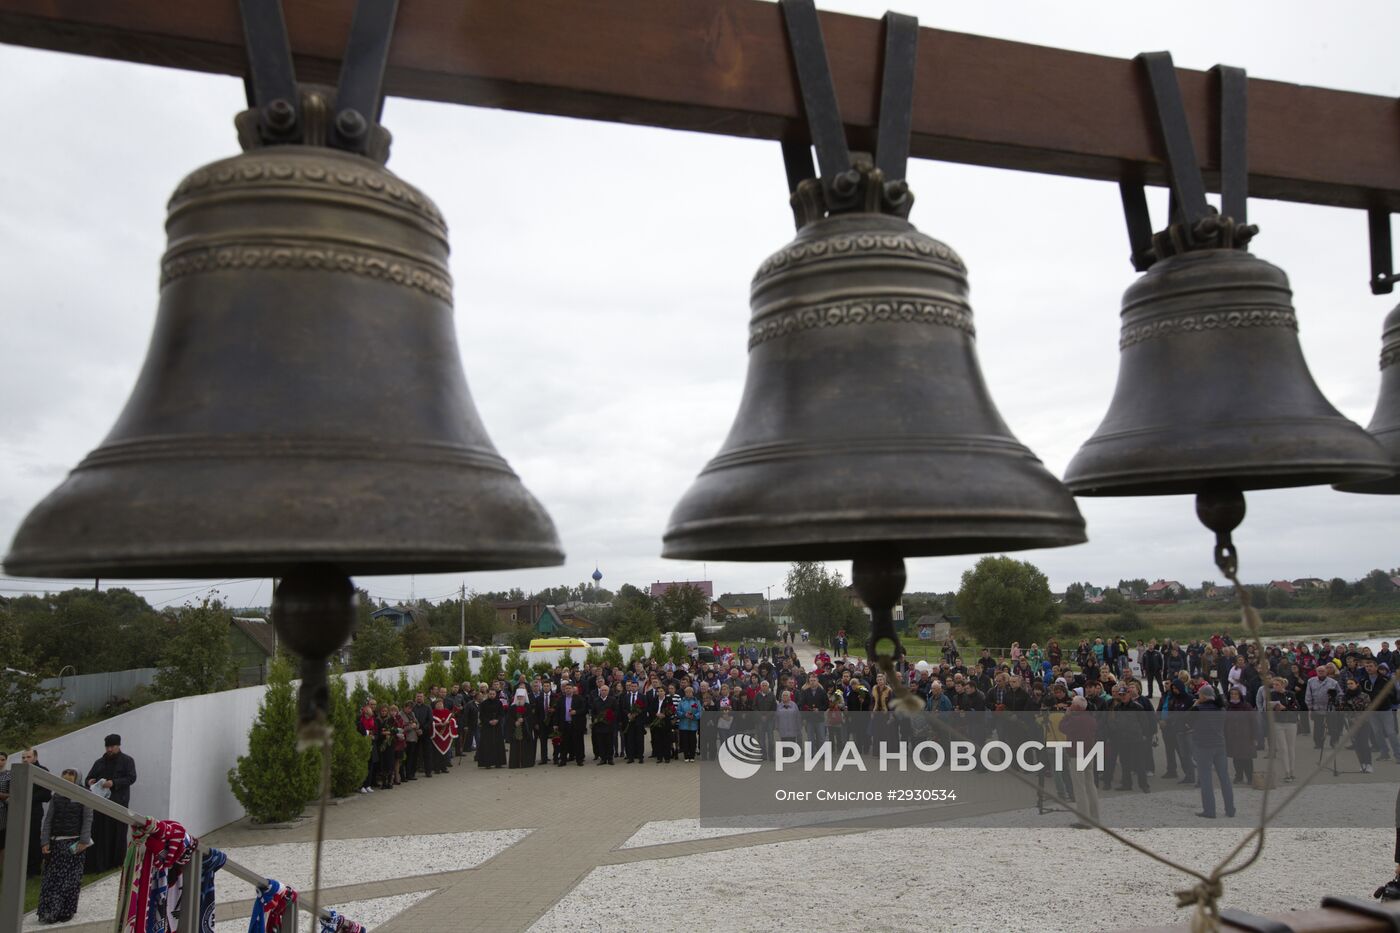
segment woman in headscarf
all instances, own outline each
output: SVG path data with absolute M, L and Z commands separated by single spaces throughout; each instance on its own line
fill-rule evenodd
M 1253 782 L 1253 766 L 1256 755 L 1256 736 L 1257 716 L 1241 714 L 1254 712 L 1254 706 L 1245 700 L 1243 687 L 1236 685 L 1229 688 L 1229 696 L 1224 723 L 1227 755 L 1234 761 L 1234 783 L 1247 785 Z
M 509 747 L 509 765 L 511 769 L 533 767 L 535 763 L 535 752 L 536 742 L 532 711 L 527 690 L 523 685 L 516 689 L 511 705 L 504 711 L 505 739 Z
M 77 909 L 86 851 L 92 844 L 93 811 L 70 797 L 55 792 L 51 798 L 40 827 L 40 846 L 45 859 L 42 873 L 38 906 L 38 919 L 45 924 L 71 921 Z M 62 779 L 78 785 L 78 773 L 73 768 L 62 771 Z M 73 798 L 83 796 L 75 792 Z
M 1343 693 L 1337 704 L 1343 722 L 1342 729 L 1348 729 L 1371 705 L 1372 697 L 1360 689 L 1358 679 L 1347 673 Z M 1352 734 L 1352 744 L 1362 773 L 1372 773 L 1372 752 L 1370 738 L 1370 723 L 1363 725 Z
M 488 768 L 496 768 L 503 767 L 505 763 L 504 726 L 505 710 L 494 686 L 487 690 L 486 699 L 480 704 L 479 715 L 480 740 L 476 758 L 479 767 Z

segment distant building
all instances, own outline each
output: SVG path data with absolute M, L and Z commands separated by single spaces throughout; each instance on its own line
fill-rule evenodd
M 764 606 L 764 593 L 747 593 L 731 594 L 727 593 L 720 596 L 716 602 L 725 610 L 726 615 L 735 616 L 752 617 L 759 614 Z
M 595 633 L 597 626 L 596 622 L 584 615 L 574 611 L 561 611 L 559 616 L 564 625 L 575 633 L 581 635 L 589 635 Z
M 712 581 L 702 580 L 700 581 L 680 581 L 658 582 L 653 583 L 650 588 L 650 595 L 654 598 L 659 598 L 663 596 L 672 588 L 684 586 L 690 586 L 698 588 L 707 601 L 714 601 L 714 589 Z
M 859 596 L 853 585 L 849 585 L 845 588 L 845 592 L 851 604 L 863 610 L 869 619 L 873 617 L 870 610 Z M 897 622 L 904 622 L 904 608 L 902 602 L 893 607 L 893 619 Z
M 521 626 L 536 627 L 546 607 L 542 603 L 527 600 L 525 601 L 500 601 L 492 604 L 501 623 Z
M 1159 599 L 1178 598 L 1186 592 L 1185 586 L 1178 581 L 1173 580 L 1169 581 L 1160 579 L 1146 588 L 1145 595 L 1146 599 Z
M 917 638 L 921 640 L 932 640 L 941 642 L 949 637 L 951 630 L 951 624 L 944 613 L 939 613 L 920 616 L 915 625 Z
M 1329 582 L 1321 578 L 1300 578 L 1292 581 L 1293 586 L 1298 590 L 1319 589 L 1327 589 L 1329 586 Z
M 415 608 L 405 607 L 400 605 L 382 608 L 371 613 L 371 619 L 378 619 L 383 618 L 390 621 L 396 629 L 401 629 L 417 621 Z
M 276 639 L 272 624 L 263 618 L 233 617 L 230 623 L 230 639 L 233 656 L 237 666 L 239 687 L 265 683 L 268 661 L 276 652 Z
M 1290 596 L 1296 596 L 1297 589 L 1292 582 L 1285 580 L 1274 580 L 1269 583 L 1267 589 L 1272 590 L 1278 590 L 1283 592 Z

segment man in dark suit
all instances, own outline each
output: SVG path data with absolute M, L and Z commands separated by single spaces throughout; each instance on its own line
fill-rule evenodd
M 563 687 L 563 695 L 557 702 L 555 708 L 555 725 L 560 731 L 562 736 L 560 760 L 556 764 L 564 767 L 571 759 L 581 767 L 584 763 L 584 738 L 587 722 L 587 704 L 576 694 L 572 684 L 566 683 Z
M 552 682 L 548 679 L 536 682 L 536 689 L 531 701 L 534 713 L 534 721 L 540 724 L 538 739 L 541 765 L 548 763 L 551 756 L 550 746 L 551 746 L 550 734 L 554 725 L 554 707 L 557 703 L 559 695 Z M 560 756 L 562 745 L 554 747 L 553 758 L 557 764 Z
M 592 724 L 594 750 L 598 753 L 599 765 L 614 765 L 615 733 L 618 716 L 617 699 L 611 695 L 610 687 L 605 683 L 600 683 L 597 693 L 589 699 L 589 707 Z
M 625 690 L 619 697 L 620 716 L 619 723 L 623 731 L 625 760 L 629 763 L 642 763 L 645 756 L 644 746 L 647 727 L 653 717 L 646 697 L 635 681 L 627 681 Z

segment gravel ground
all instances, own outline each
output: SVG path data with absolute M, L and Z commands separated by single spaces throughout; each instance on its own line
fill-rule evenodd
M 1189 921 L 1190 912 L 1176 909 L 1173 891 L 1189 887 L 1189 878 L 1098 833 L 1066 828 L 1070 815 L 1027 812 L 1021 829 L 984 829 L 952 822 L 932 828 L 873 830 L 846 837 L 764 844 L 746 848 L 597 868 L 532 927 L 532 933 L 564 933 L 584 929 L 623 929 L 638 916 L 647 916 L 649 930 L 691 931 L 694 917 L 722 903 L 734 923 L 719 922 L 717 929 L 759 929 L 790 924 L 795 905 L 839 904 L 842 917 L 858 916 L 881 930 L 951 929 L 997 933 L 1008 929 L 1063 930 L 1107 929 Z M 1223 904 L 1261 913 L 1315 907 L 1326 893 L 1368 895 L 1392 870 L 1394 787 L 1357 788 L 1357 792 L 1375 794 L 1380 827 L 1364 829 L 1281 829 L 1270 833 L 1261 860 L 1240 875 L 1226 879 Z M 1140 829 L 1124 833 L 1179 863 L 1206 870 L 1229 851 L 1249 827 L 1237 818 L 1198 829 Z M 1135 818 L 1151 823 L 1151 807 L 1174 808 L 1182 805 L 1176 794 L 1125 799 Z M 656 912 L 657 892 L 665 892 L 666 911 Z M 945 912 L 955 906 L 964 907 L 953 923 Z M 978 909 L 968 905 L 996 903 L 997 909 Z M 1104 799 L 1105 817 L 1117 801 Z M 1307 792 L 1294 805 L 1308 808 Z
M 522 839 L 530 830 L 516 830 L 380 837 L 371 840 L 339 839 L 324 841 L 321 876 L 323 889 L 383 879 L 429 875 L 466 869 L 480 864 Z M 313 843 L 284 843 L 223 849 L 233 859 L 247 867 L 289 884 L 300 892 L 311 887 Z M 108 919 L 117 897 L 118 878 L 115 874 L 83 889 L 77 913 L 69 924 L 41 925 L 33 913 L 26 916 L 25 929 L 53 929 L 72 924 Z M 218 879 L 219 899 L 241 900 L 252 896 L 251 886 L 223 872 Z

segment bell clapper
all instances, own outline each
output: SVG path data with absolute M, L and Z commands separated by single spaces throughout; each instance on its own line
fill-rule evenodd
M 886 674 L 888 684 L 892 686 L 896 705 L 902 708 L 910 705 L 911 692 L 896 677 L 895 662 L 904 655 L 904 650 L 894 626 L 893 610 L 904 590 L 907 578 L 903 558 L 895 554 L 856 558 L 853 562 L 852 580 L 857 593 L 870 610 L 872 618 L 871 634 L 867 644 L 868 660 Z
M 1238 580 L 1238 555 L 1231 533 L 1242 521 L 1246 513 L 1246 504 L 1242 491 L 1234 484 L 1227 481 L 1214 481 L 1201 489 L 1196 496 L 1196 512 L 1202 523 L 1216 534 L 1214 560 L 1217 567 L 1232 584 L 1240 604 L 1243 624 L 1252 636 L 1257 638 L 1261 620 L 1256 610 L 1252 607 L 1249 593 Z
M 272 607 L 273 623 L 279 636 L 301 659 L 301 682 L 298 692 L 298 749 L 321 748 L 322 761 L 313 871 L 312 910 L 315 917 L 319 907 L 321 852 L 330 785 L 332 728 L 330 723 L 328 661 L 330 655 L 345 644 L 353 627 L 357 597 L 349 577 L 334 568 L 310 567 L 295 569 L 282 579 L 275 592 Z

